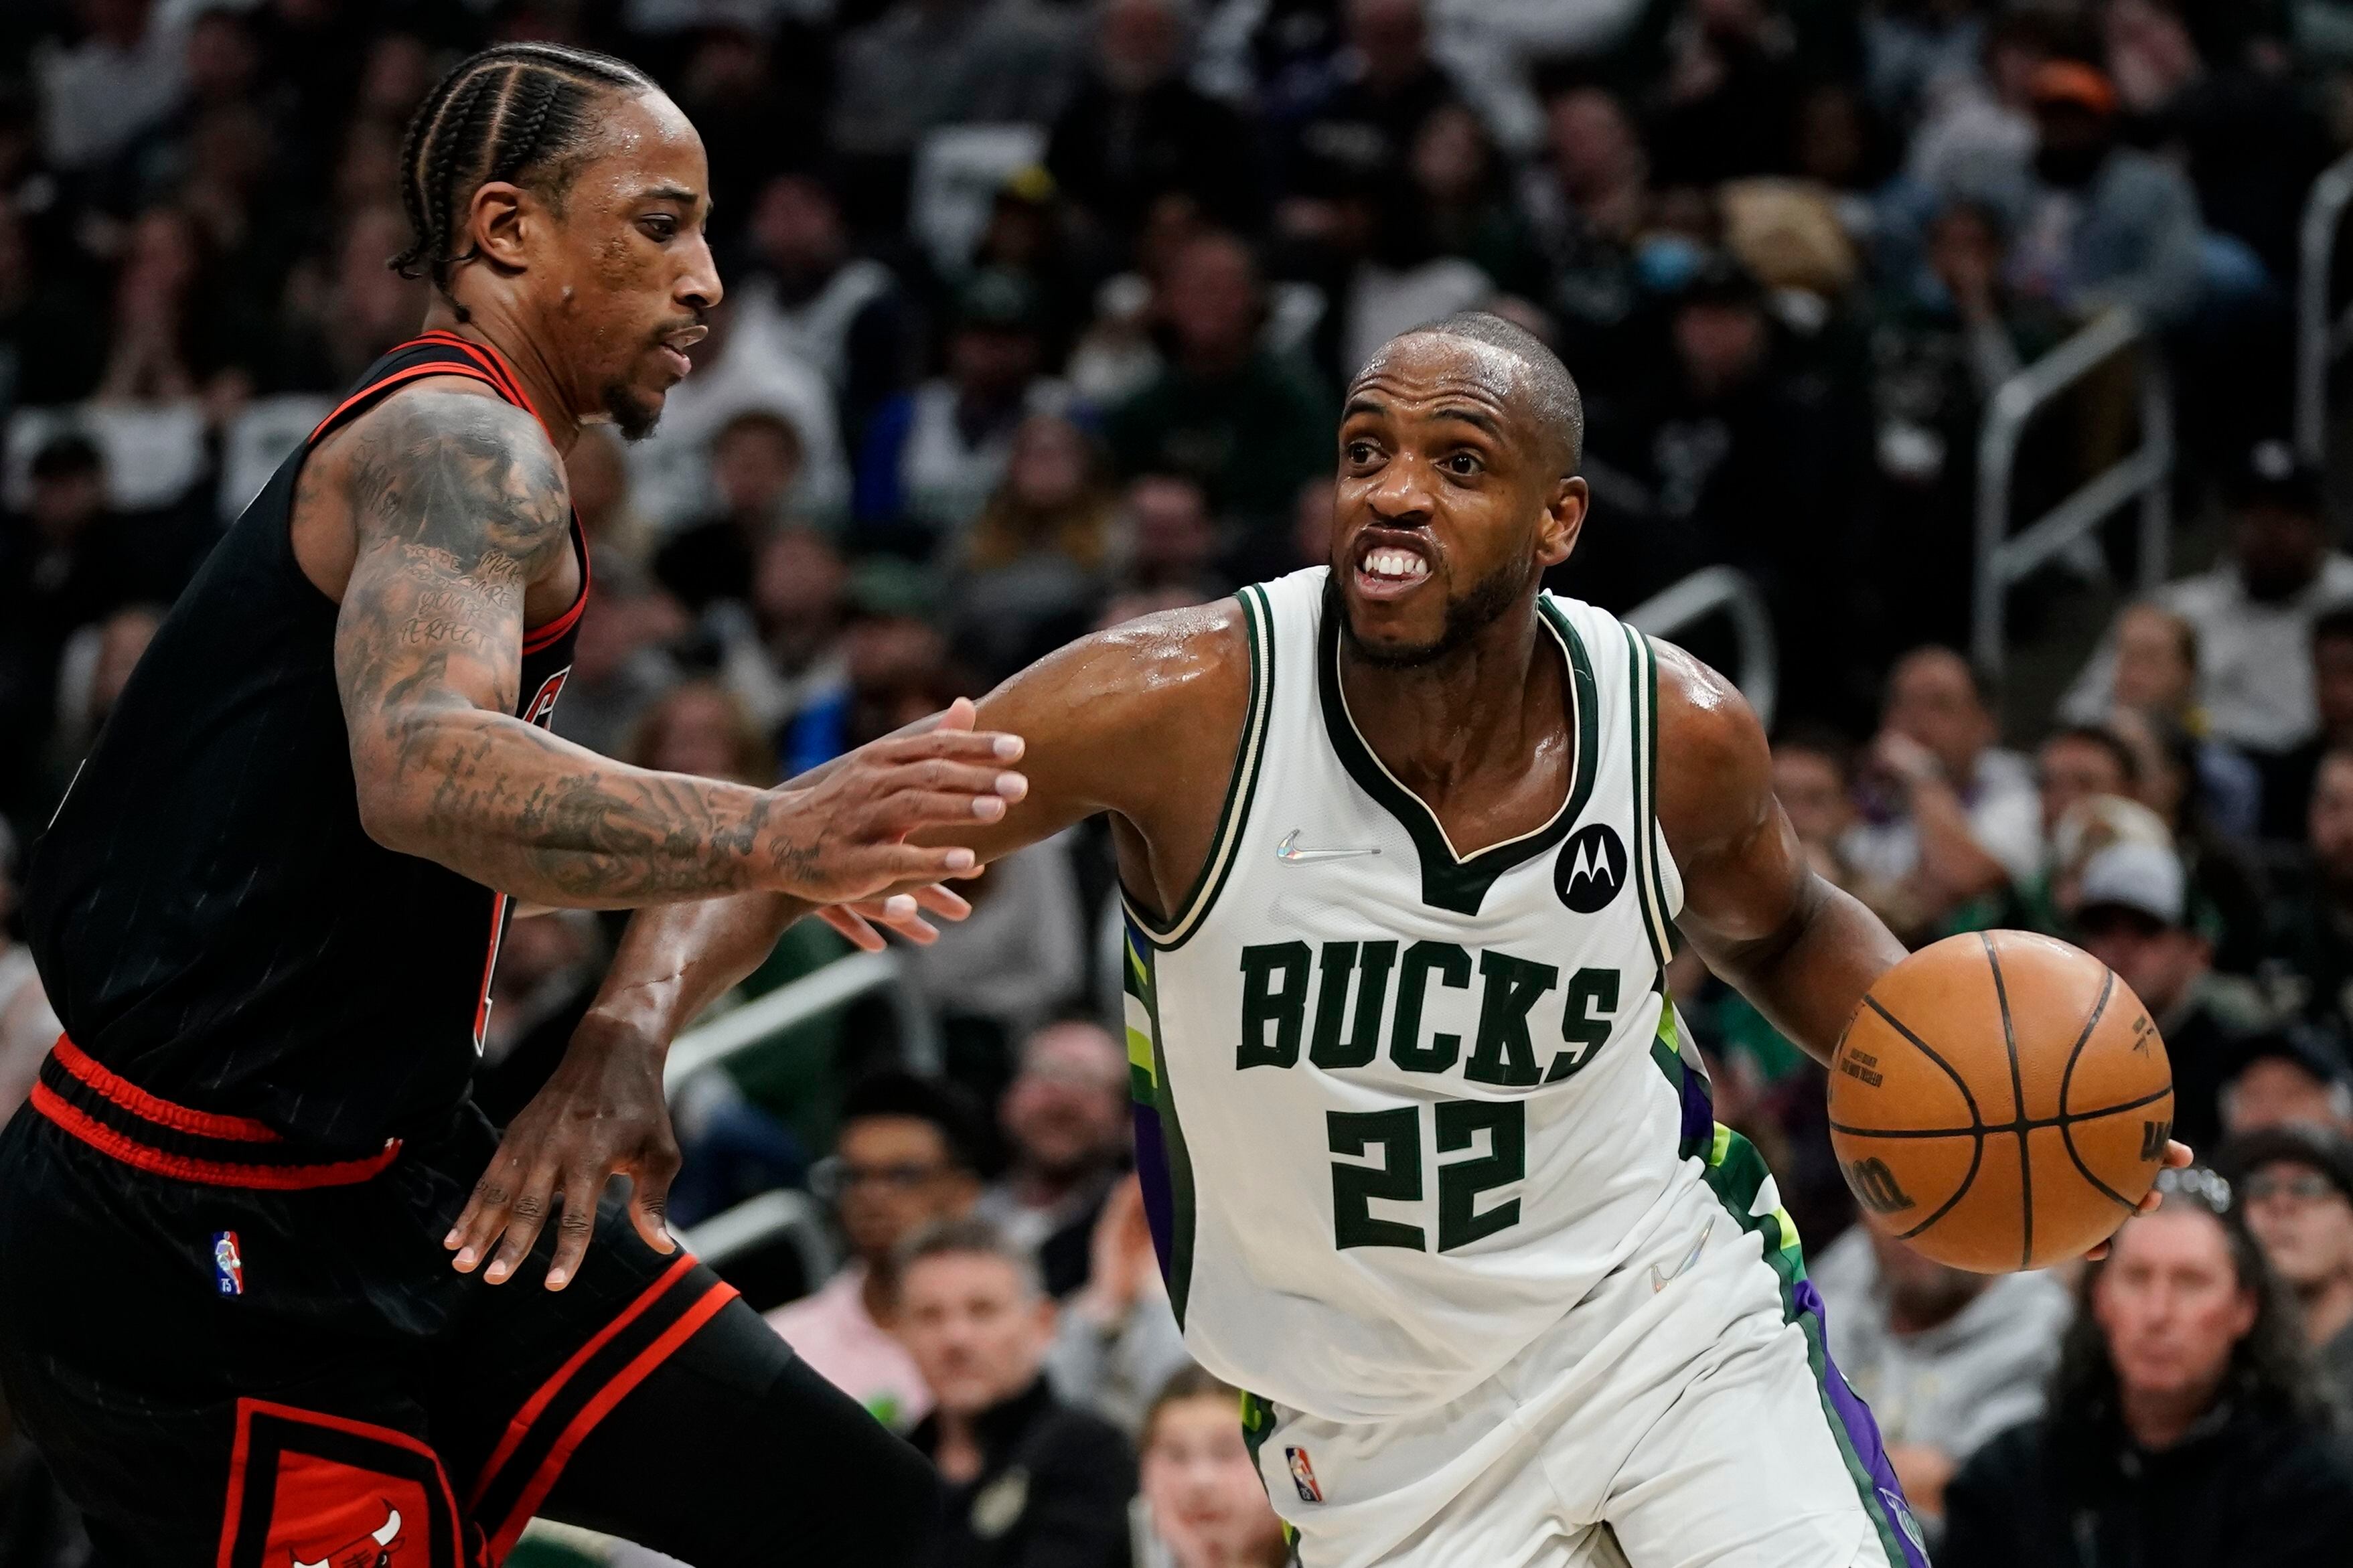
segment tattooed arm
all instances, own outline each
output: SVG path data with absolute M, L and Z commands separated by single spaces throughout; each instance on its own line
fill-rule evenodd
M 1018 742 L 953 724 L 861 749 L 810 787 L 770 790 L 624 766 L 516 719 L 526 592 L 565 570 L 570 550 L 568 498 L 558 457 L 530 415 L 490 397 L 420 386 L 392 396 L 353 425 L 297 504 L 334 503 L 348 510 L 357 545 L 341 597 L 334 656 L 364 825 L 375 839 L 535 903 L 605 909 L 765 890 L 828 904 L 965 872 L 973 862 L 968 849 L 910 847 L 903 837 L 913 827 L 996 820 L 1022 783 L 997 764 L 1018 753 Z

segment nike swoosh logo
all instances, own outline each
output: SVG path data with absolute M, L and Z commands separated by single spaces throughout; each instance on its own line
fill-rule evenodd
M 1655 1263 L 1650 1266 L 1650 1276 L 1654 1292 L 1662 1291 L 1670 1281 L 1686 1271 L 1696 1260 L 1712 1235 L 1713 1224 L 1712 1220 L 1701 1229 L 1689 1251 L 1672 1270 L 1664 1271 Z
M 1303 864 L 1377 855 L 1381 852 L 1377 847 L 1322 848 L 1299 848 L 1296 844 L 1302 830 L 1294 828 L 1281 840 L 1275 851 L 1278 860 L 1287 864 Z

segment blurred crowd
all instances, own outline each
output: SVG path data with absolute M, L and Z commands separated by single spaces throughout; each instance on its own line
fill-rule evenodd
M 1944 1565 L 2334 1561 L 2353 1519 L 2353 574 L 2316 470 L 2285 441 L 2300 209 L 2316 174 L 2353 142 L 2353 2 L 2309 0 L 15 0 L 0 7 L 0 1114 L 19 1100 L 55 1027 L 8 914 L 9 882 L 164 613 L 269 471 L 374 358 L 417 329 L 427 288 L 385 266 L 406 239 L 396 173 L 404 121 L 446 66 L 486 41 L 544 37 L 622 54 L 664 82 L 705 137 L 725 299 L 651 439 L 589 429 L 568 464 L 596 584 L 556 731 L 639 764 L 769 785 L 998 679 L 1071 637 L 1325 558 L 1338 389 L 1389 333 L 1461 308 L 1496 310 L 1555 343 L 1583 387 L 1594 517 L 1555 587 L 1623 610 L 1705 565 L 1736 566 L 1760 585 L 1781 651 L 1775 784 L 1811 860 L 1914 943 L 1992 925 L 2049 931 L 2089 947 L 2131 985 L 2163 1030 L 2177 1078 L 2176 1131 L 2203 1159 L 2089 1268 L 1987 1279 L 1929 1263 L 1861 1227 L 1828 1149 L 1820 1070 L 1686 954 L 1671 978 L 1713 1068 L 1718 1111 L 1765 1150 L 1808 1243 L 1840 1363 L 1868 1399 Z M 1099 824 L 992 868 L 969 921 L 905 958 L 903 996 L 869 996 L 696 1078 L 678 1099 L 682 1225 L 782 1192 L 823 1221 L 729 1268 L 800 1352 L 933 1456 L 957 1493 L 959 1565 L 1275 1564 L 1287 1555 L 1227 1391 L 1186 1361 L 1130 1176 L 1113 867 Z M 2089 321 L 2132 310 L 2175 387 L 2178 510 L 2221 544 L 2210 566 L 2125 606 L 2052 713 L 2024 713 L 1966 658 L 1978 432 L 1992 391 Z M 480 1098 L 499 1117 L 529 1098 L 587 1005 L 615 928 L 569 913 L 517 924 L 502 952 Z M 2129 379 L 2092 377 L 2026 440 L 2014 490 L 2027 510 L 2060 499 L 2136 438 Z M 0 1565 L 78 1563 L 73 1525 L 0 1416 Z M 744 994 L 766 994 L 841 955 L 818 928 L 794 931 Z M 2129 573 L 2125 541 L 2094 536 L 2059 567 L 2098 587 Z M 535 1552 L 629 1555 L 549 1537 Z

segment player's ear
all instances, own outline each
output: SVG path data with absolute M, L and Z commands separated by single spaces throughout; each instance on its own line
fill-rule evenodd
M 476 190 L 468 210 L 468 242 L 473 253 L 505 271 L 519 272 L 527 269 L 533 230 L 544 218 L 537 203 L 522 186 L 501 181 L 485 183 Z
M 1589 500 L 1587 482 L 1581 476 L 1569 475 L 1556 481 L 1548 498 L 1539 525 L 1536 553 L 1538 563 L 1546 569 L 1565 562 L 1572 552 L 1582 528 Z

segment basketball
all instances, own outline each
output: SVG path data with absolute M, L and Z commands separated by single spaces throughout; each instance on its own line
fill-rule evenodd
M 1831 1142 L 1843 1175 L 1873 1226 L 1942 1263 L 1983 1274 L 2028 1269 L 2077 1257 L 2110 1236 L 2148 1191 L 2164 1162 L 2172 1120 L 2172 1083 L 2165 1048 L 2147 1009 L 2126 984 L 2090 954 L 2051 938 L 2007 930 L 1953 936 L 1922 949 L 1878 980 L 1849 1024 L 1833 1058 L 1829 1100 Z

